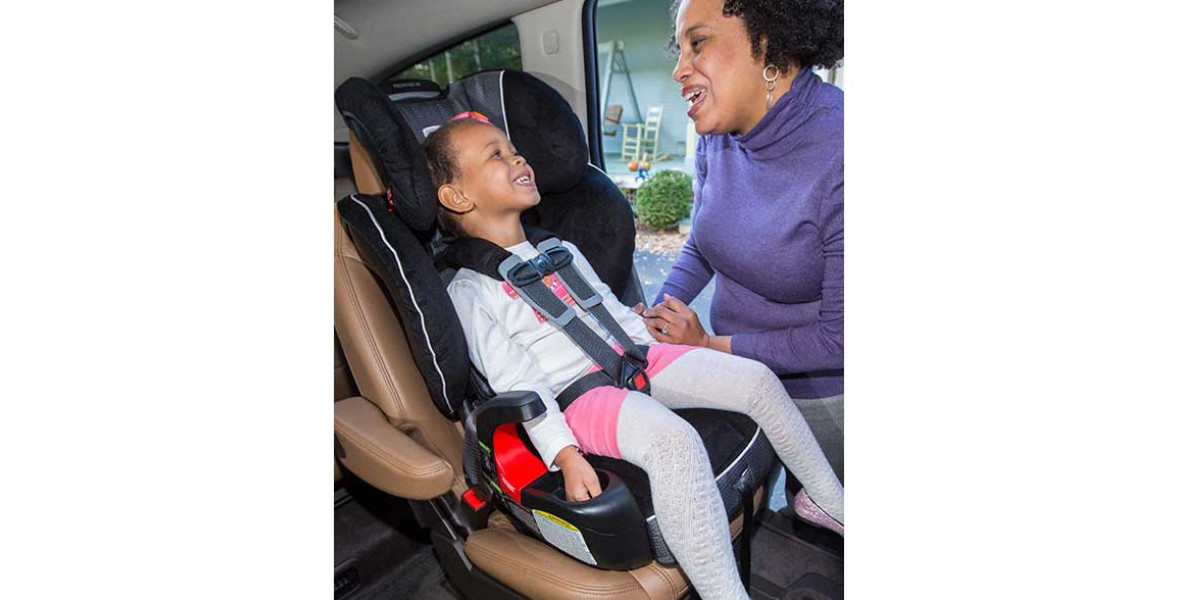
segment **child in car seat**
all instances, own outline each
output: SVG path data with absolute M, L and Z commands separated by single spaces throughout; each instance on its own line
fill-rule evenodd
M 810 430 L 777 376 L 761 362 L 705 348 L 655 343 L 642 318 L 620 303 L 573 244 L 565 242 L 577 269 L 602 298 L 610 314 L 636 343 L 649 345 L 646 372 L 650 379 L 650 394 L 607 386 L 591 388 L 561 412 L 554 398 L 570 384 L 595 369 L 595 365 L 575 343 L 522 300 L 508 284 L 464 267 L 447 286 L 467 340 L 471 359 L 496 392 L 527 390 L 537 393 L 547 408 L 546 414 L 523 424 L 547 468 L 562 471 L 568 500 L 588 500 L 601 492 L 596 474 L 580 451 L 621 459 L 641 467 L 649 476 L 655 513 L 665 541 L 703 600 L 746 598 L 733 556 L 727 517 L 700 434 L 671 409 L 707 408 L 746 413 L 764 430 L 776 452 L 805 487 L 794 499 L 798 516 L 843 535 L 843 489 Z M 477 113 L 460 113 L 428 136 L 423 147 L 438 199 L 440 226 L 451 235 L 486 239 L 527 261 L 540 253 L 527 239 L 519 215 L 540 201 L 533 170 L 502 131 Z M 544 280 L 558 297 L 574 307 L 573 300 L 556 277 Z M 591 318 L 582 318 L 597 334 L 609 339 Z

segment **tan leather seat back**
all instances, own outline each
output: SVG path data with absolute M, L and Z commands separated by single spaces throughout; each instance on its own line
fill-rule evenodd
M 334 401 L 338 401 L 355 396 L 360 395 L 354 383 L 337 336 L 333 341 L 334 351 Z
M 360 193 L 369 194 L 377 194 L 383 192 L 385 188 L 381 183 L 371 157 L 358 141 L 354 133 L 349 131 L 349 148 L 356 188 Z
M 336 402 L 359 395 L 340 343 L 338 335 L 333 334 L 334 360 L 334 401 Z M 334 198 L 337 200 L 357 191 L 351 180 L 347 178 L 337 177 L 334 182 L 335 192 Z
M 462 478 L 461 428 L 441 415 L 430 398 L 428 389 L 414 362 L 405 333 L 389 300 L 371 271 L 365 266 L 336 213 L 333 209 L 334 233 L 334 297 L 336 333 L 360 395 L 378 407 L 391 424 L 452 465 L 456 474 L 453 488 L 458 492 L 467 487 Z M 369 157 L 355 138 L 351 136 L 351 157 L 358 190 L 363 193 L 378 193 L 383 190 Z
M 334 359 L 334 401 L 338 402 L 347 398 L 359 395 L 349 369 L 337 335 L 333 335 Z M 335 183 L 335 198 L 339 198 L 356 191 L 351 181 L 345 178 L 336 178 Z M 334 483 L 338 487 L 344 478 L 338 458 L 334 461 Z

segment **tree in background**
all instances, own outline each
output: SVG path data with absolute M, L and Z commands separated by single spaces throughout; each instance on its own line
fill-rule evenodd
M 497 68 L 506 68 L 522 70 L 517 28 L 510 24 L 464 42 L 414 65 L 394 75 L 391 79 L 424 79 L 433 81 L 444 88 L 453 82 L 467 75 L 483 70 Z

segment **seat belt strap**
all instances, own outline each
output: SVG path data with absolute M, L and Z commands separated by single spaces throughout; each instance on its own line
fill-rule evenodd
M 610 376 L 601 371 L 595 371 L 581 377 L 565 388 L 561 393 L 557 395 L 556 400 L 559 409 L 563 412 L 578 398 L 593 389 L 599 387 L 616 387 L 614 382 Z
M 650 383 L 645 380 L 647 372 L 640 370 L 635 375 L 641 381 L 635 381 L 632 386 L 618 386 L 608 374 L 602 371 L 591 372 L 581 377 L 568 386 L 557 395 L 556 399 L 559 409 L 563 412 L 579 397 L 597 387 L 622 387 L 647 392 Z M 647 346 L 638 346 L 644 355 L 647 350 Z

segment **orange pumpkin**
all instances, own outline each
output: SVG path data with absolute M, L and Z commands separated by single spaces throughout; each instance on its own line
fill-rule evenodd
M 633 172 L 637 170 L 638 168 L 638 161 L 633 160 L 629 162 L 628 166 L 628 170 Z

